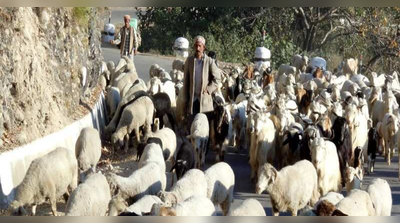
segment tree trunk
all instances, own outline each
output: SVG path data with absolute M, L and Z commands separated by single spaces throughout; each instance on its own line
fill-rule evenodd
M 305 39 L 303 43 L 303 52 L 306 52 L 308 48 L 309 40 L 311 35 L 312 29 L 312 27 L 309 28 L 311 29 L 307 29 L 307 34 Z
M 371 59 L 368 61 L 366 68 L 369 69 L 370 69 L 375 66 L 377 62 L 381 59 L 382 55 L 383 54 L 378 54 L 376 55 Z
M 307 52 L 311 51 L 312 47 L 312 43 L 316 33 L 316 30 L 314 25 L 313 25 L 309 28 L 311 29 L 307 29 L 307 34 L 305 39 L 303 43 L 303 52 Z
M 311 33 L 308 44 L 307 52 L 310 52 L 312 49 L 312 44 L 316 34 L 316 30 L 314 25 L 312 26 L 311 27 Z

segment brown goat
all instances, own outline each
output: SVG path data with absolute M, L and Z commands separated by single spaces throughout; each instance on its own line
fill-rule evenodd
M 244 72 L 244 76 L 246 79 L 250 79 L 253 80 L 255 76 L 254 71 L 254 67 L 251 65 L 247 65 L 247 66 Z
M 336 209 L 335 205 L 334 205 L 330 202 L 326 200 L 324 200 L 317 206 L 316 215 L 319 216 L 347 216 L 346 214 L 341 211 L 337 209 Z
M 299 89 L 298 90 L 298 94 L 297 92 L 296 98 L 297 104 L 301 104 L 300 103 L 303 97 L 306 93 L 306 90 L 303 88 Z
M 177 214 L 173 209 L 172 211 L 171 207 L 161 207 L 160 209 L 159 216 L 177 216 Z
M 321 70 L 318 66 L 317 68 L 313 74 L 313 77 L 316 78 L 322 79 L 323 77 L 323 73 L 322 68 Z
M 274 74 L 270 73 L 271 74 L 267 74 L 265 71 L 263 74 L 263 87 L 268 86 L 266 85 L 274 83 Z

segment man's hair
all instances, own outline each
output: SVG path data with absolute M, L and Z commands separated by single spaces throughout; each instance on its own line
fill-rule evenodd
M 131 19 L 130 15 L 124 15 L 124 22 L 125 20 L 125 19 L 129 19 L 130 20 Z
M 200 42 L 205 46 L 205 44 L 206 42 L 204 37 L 202 36 L 196 36 L 194 39 L 194 44 L 199 41 Z

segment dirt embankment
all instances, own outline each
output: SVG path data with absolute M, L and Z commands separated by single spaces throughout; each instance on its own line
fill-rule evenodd
M 22 145 L 59 130 L 81 117 L 92 104 L 91 98 L 96 98 L 100 90 L 95 91 L 101 64 L 101 24 L 100 19 L 101 8 L 21 8 L 0 8 L 0 28 L 2 33 L 0 44 L 0 153 Z M 86 67 L 87 71 L 85 84 L 83 87 L 82 67 Z

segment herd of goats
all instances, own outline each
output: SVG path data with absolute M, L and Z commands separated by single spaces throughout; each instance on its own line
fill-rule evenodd
M 346 59 L 333 72 L 326 70 L 326 61 L 318 56 L 309 60 L 306 56 L 294 55 L 290 64 L 282 64 L 276 72 L 269 69 L 258 69 L 252 64 L 243 67 L 230 65 L 220 69 L 221 77 L 218 90 L 213 93 L 214 110 L 209 114 L 198 113 L 190 124 L 185 103 L 182 99 L 184 71 L 184 60 L 175 60 L 169 73 L 154 63 L 150 69 L 150 80 L 146 83 L 138 76 L 133 61 L 124 56 L 116 66 L 113 62 L 103 63 L 99 83 L 106 93 L 106 107 L 109 121 L 102 138 L 112 144 L 115 151 L 135 149 L 139 168 L 126 177 L 111 173 L 96 172 L 96 167 L 101 155 L 101 140 L 97 130 L 90 128 L 83 129 L 76 143 L 75 154 L 67 149 L 58 148 L 47 155 L 32 162 L 23 181 L 17 188 L 15 199 L 9 206 L 12 213 L 28 214 L 24 207 L 32 205 L 32 215 L 36 213 L 36 207 L 49 199 L 53 214 L 57 215 L 56 201 L 63 195 L 66 201 L 66 215 L 100 215 L 209 216 L 217 214 L 217 205 L 221 208 L 223 215 L 236 216 L 267 216 L 263 207 L 257 199 L 246 199 L 236 207 L 231 207 L 234 200 L 235 174 L 230 165 L 224 161 L 228 146 L 247 153 L 251 171 L 249 179 L 256 184 L 255 191 L 258 195 L 265 191 L 270 195 L 273 215 L 277 215 L 281 212 L 289 212 L 293 215 L 322 216 L 390 216 L 392 205 L 391 189 L 387 181 L 379 178 L 373 180 L 365 191 L 361 189 L 364 174 L 373 173 L 376 155 L 382 155 L 390 166 L 399 138 L 399 124 L 400 82 L 397 72 L 379 75 L 374 72 L 358 74 L 358 60 Z M 205 170 L 205 157 L 209 149 L 216 154 L 216 163 Z M 166 169 L 166 162 L 171 162 L 172 169 Z M 341 194 L 342 188 L 347 190 L 346 198 Z M 172 176 L 171 186 L 166 178 Z

